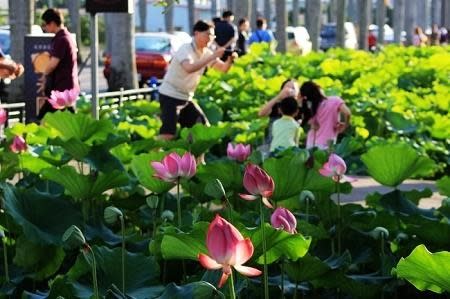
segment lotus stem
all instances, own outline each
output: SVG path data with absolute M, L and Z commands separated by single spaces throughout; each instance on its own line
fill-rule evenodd
M 309 223 L 309 198 L 308 196 L 305 198 L 306 202 L 306 222 Z
M 8 282 L 10 281 L 9 272 L 8 259 L 7 250 L 6 237 L 3 237 L 2 239 L 3 247 L 4 267 L 5 265 L 5 278 L 6 282 Z
M 229 287 L 230 297 L 231 299 L 235 299 L 236 297 L 234 286 L 234 277 L 232 269 L 230 274 L 229 281 Z
M 338 255 L 342 254 L 341 253 L 341 212 L 340 193 L 340 181 L 339 179 L 336 183 L 337 195 L 337 215 L 338 219 L 337 228 L 337 236 L 338 242 L 337 247 Z
M 295 285 L 294 295 L 293 298 L 296 299 L 297 299 L 297 294 L 298 284 L 298 280 L 296 280 Z
M 227 203 L 228 207 L 228 216 L 230 223 L 233 223 L 232 212 L 232 207 L 231 203 L 226 195 L 225 194 L 225 199 Z
M 266 241 L 264 221 L 264 217 L 263 204 L 261 199 L 260 201 L 260 218 L 261 222 L 262 238 L 263 251 L 264 271 L 263 276 L 264 274 L 263 280 L 264 278 L 263 286 L 264 284 L 264 298 L 267 299 L 269 298 L 268 279 L 268 268 L 267 264 L 266 245 Z
M 92 277 L 93 281 L 94 297 L 96 299 L 100 299 L 99 294 L 98 286 L 97 277 L 96 265 L 95 254 L 90 246 L 86 243 L 85 245 L 85 249 L 86 249 L 91 253 L 92 257 L 92 266 L 91 264 L 92 270 Z
M 178 177 L 177 182 L 177 204 L 178 228 L 181 232 L 182 221 L 181 212 L 181 207 L 180 188 L 180 180 Z M 183 281 L 186 281 L 187 276 L 186 267 L 184 260 L 182 260 L 183 279 Z
M 124 296 L 125 294 L 125 251 L 126 253 L 125 244 L 125 230 L 124 217 L 122 216 L 120 216 L 121 227 L 122 245 L 122 292 Z
M 281 266 L 280 264 L 281 270 L 281 298 L 285 297 L 284 296 L 284 263 L 285 265 L 284 257 L 281 261 Z

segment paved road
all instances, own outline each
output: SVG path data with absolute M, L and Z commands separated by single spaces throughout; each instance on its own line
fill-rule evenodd
M 386 187 L 381 185 L 370 177 L 356 177 L 357 181 L 352 183 L 353 188 L 351 193 L 346 195 L 341 195 L 341 202 L 355 202 L 364 204 L 364 200 L 368 194 L 376 192 L 383 194 L 388 193 L 394 189 L 390 187 Z M 398 189 L 406 191 L 415 189 L 420 190 L 427 188 L 432 189 L 433 195 L 429 198 L 423 198 L 418 205 L 422 208 L 436 208 L 441 206 L 441 202 L 445 197 L 437 192 L 437 189 L 434 181 L 418 180 L 406 180 L 400 185 Z
M 91 94 L 91 68 L 89 63 L 82 71 L 79 76 L 80 86 L 82 92 L 86 92 L 87 94 Z M 102 92 L 107 91 L 107 82 L 103 74 L 103 66 L 99 66 L 98 68 L 97 75 L 97 80 L 99 88 L 99 91 Z

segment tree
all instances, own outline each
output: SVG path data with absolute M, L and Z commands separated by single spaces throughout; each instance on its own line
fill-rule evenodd
M 215 17 L 219 15 L 217 3 L 217 0 L 211 0 L 211 16 L 214 17 Z
M 287 19 L 286 4 L 286 0 L 277 0 L 275 8 L 276 12 L 276 18 L 277 24 L 276 29 L 277 47 L 277 51 L 282 52 L 280 53 L 285 53 L 287 49 L 287 37 L 286 33 Z
M 268 28 L 271 28 L 272 9 L 271 4 L 271 0 L 264 0 L 264 17 L 267 21 Z M 256 24 L 255 22 L 255 24 L 251 24 L 252 28 L 255 28 Z
M 292 17 L 292 26 L 297 27 L 299 23 L 298 19 L 299 17 L 299 0 L 293 0 Z
M 191 34 L 193 34 L 193 28 L 195 20 L 195 5 L 194 0 L 188 0 L 188 18 L 189 22 L 188 23 L 189 29 Z
M 440 25 L 441 24 L 441 20 L 440 16 L 441 16 L 440 12 L 441 8 L 441 0 L 432 0 L 431 3 L 431 23 Z
M 251 0 L 241 0 L 235 2 L 236 7 L 234 13 L 236 21 L 244 17 L 248 18 L 250 21 L 251 17 L 250 14 L 251 10 L 250 3 L 251 5 Z
M 234 0 L 227 0 L 227 9 L 233 11 L 233 13 L 235 13 L 236 7 L 236 1 Z
M 336 23 L 337 13 L 337 9 L 338 9 L 337 5 L 337 1 L 335 0 L 330 0 L 328 6 L 328 21 L 332 23 Z
M 359 12 L 360 12 L 359 19 L 359 38 L 358 42 L 359 46 L 360 49 L 367 50 L 368 48 L 368 28 L 370 17 L 370 5 L 369 0 L 360 0 L 359 5 L 360 3 Z
M 256 0 L 251 0 L 251 19 L 249 20 L 250 24 L 256 24 L 256 21 L 258 17 L 258 13 L 257 6 L 258 1 Z
M 319 48 L 319 38 L 321 23 L 321 1 L 319 0 L 306 0 L 307 2 L 307 9 L 306 13 L 308 16 L 308 22 L 306 26 L 311 38 L 312 46 L 313 50 L 318 50 Z
M 402 39 L 401 34 L 403 30 L 404 26 L 405 16 L 405 0 L 395 0 L 394 7 L 394 39 L 395 43 L 401 44 L 402 43 Z
M 121 46 L 112 46 L 111 51 L 111 72 L 108 81 L 109 90 L 118 90 L 122 87 L 126 89 L 132 89 L 137 88 L 137 76 L 135 52 L 134 37 L 134 20 L 133 15 L 122 13 L 111 13 L 106 20 L 108 20 L 107 27 L 111 31 L 117 28 L 121 28 L 121 30 L 116 30 L 111 34 L 107 35 L 112 39 L 111 44 Z
M 358 17 L 357 4 L 357 0 L 349 0 L 347 8 L 348 18 L 350 22 L 354 23 L 358 23 Z
M 77 56 L 78 58 L 78 62 L 82 62 L 82 55 L 80 49 L 82 44 L 81 39 L 81 31 L 80 16 L 79 12 L 80 8 L 80 1 L 78 0 L 73 0 L 71 1 L 67 1 L 67 6 L 69 14 L 70 22 L 69 31 L 76 34 L 76 41 L 78 48 Z
M 416 24 L 425 30 L 427 26 L 427 21 L 430 14 L 429 13 L 427 0 L 419 0 L 421 1 L 416 1 Z
M 380 45 L 384 44 L 384 27 L 386 15 L 386 11 L 385 0 L 377 0 L 377 15 L 376 13 L 377 20 L 378 32 L 377 41 Z
M 406 37 L 406 41 L 408 45 L 412 45 L 413 41 L 413 37 L 414 29 L 417 25 L 417 12 L 416 8 L 417 8 L 416 0 L 408 0 L 405 9 L 405 25 Z
M 345 30 L 344 26 L 346 17 L 347 5 L 347 1 L 345 0 L 337 0 L 337 7 L 336 14 L 337 12 L 336 23 L 336 43 L 338 47 L 340 47 L 344 48 L 345 46 Z
M 173 13 L 174 5 L 174 0 L 167 0 L 167 6 L 164 12 L 165 30 L 169 33 L 174 31 Z
M 450 28 L 450 0 L 441 0 L 441 25 L 447 27 L 445 28 Z
M 141 32 L 146 32 L 147 30 L 146 26 L 147 22 L 147 1 L 145 0 L 139 0 L 138 4 L 139 6 L 139 18 L 140 22 L 139 24 L 139 28 Z
M 11 46 L 10 51 L 12 59 L 18 62 L 24 63 L 24 36 L 31 33 L 31 28 L 34 21 L 34 5 L 35 1 L 31 0 L 9 0 L 9 24 L 11 25 L 10 30 Z M 9 100 L 13 102 L 24 100 L 24 76 L 22 76 L 12 81 L 9 93 Z

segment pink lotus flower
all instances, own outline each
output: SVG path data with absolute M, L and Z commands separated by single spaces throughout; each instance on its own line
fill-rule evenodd
M 339 156 L 333 153 L 329 155 L 329 157 L 328 161 L 323 165 L 321 169 L 319 169 L 319 173 L 324 176 L 331 177 L 332 177 L 334 181 L 338 182 L 342 179 L 349 182 L 355 181 L 355 179 L 344 175 L 346 171 L 346 164 L 344 160 Z
M 4 108 L 0 108 L 0 125 L 2 125 L 6 123 L 8 117 L 7 112 Z
M 182 177 L 186 178 L 190 178 L 194 176 L 196 172 L 196 161 L 194 156 L 187 152 L 181 157 L 176 153 L 171 153 L 163 158 L 162 162 L 151 162 L 151 165 L 155 171 L 155 177 L 167 182 L 174 182 Z
M 234 146 L 233 145 L 232 143 L 228 143 L 227 150 L 227 155 L 229 159 L 234 160 L 241 162 L 245 161 L 251 153 L 251 146 L 249 145 L 238 144 Z
M 198 256 L 199 261 L 204 268 L 212 270 L 222 269 L 223 273 L 218 286 L 222 287 L 227 280 L 233 268 L 245 276 L 257 276 L 262 273 L 260 270 L 242 265 L 250 259 L 253 254 L 254 248 L 250 239 L 244 239 L 240 232 L 231 224 L 217 214 L 215 218 L 210 224 L 207 232 L 206 245 L 210 256 L 200 253 Z
M 239 194 L 242 199 L 249 200 L 254 200 L 261 196 L 263 202 L 267 207 L 272 208 L 273 207 L 267 198 L 271 197 L 274 190 L 274 182 L 272 178 L 262 169 L 256 165 L 252 164 L 247 164 L 244 175 L 243 184 L 245 188 L 250 194 Z
M 278 229 L 282 229 L 292 234 L 297 232 L 296 231 L 297 221 L 295 217 L 288 209 L 280 207 L 278 207 L 273 213 L 271 216 L 271 223 L 273 227 Z
M 21 136 L 15 136 L 11 145 L 10 146 L 11 151 L 15 153 L 19 153 L 27 150 L 27 145 L 25 139 Z
M 68 90 L 64 90 L 63 92 L 54 90 L 51 93 L 50 97 L 48 101 L 53 107 L 54 108 L 59 110 L 75 106 L 77 98 L 79 93 L 76 89 L 72 89 Z

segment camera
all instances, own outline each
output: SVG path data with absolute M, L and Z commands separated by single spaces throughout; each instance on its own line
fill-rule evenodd
M 228 59 L 227 58 L 231 55 L 233 54 L 231 53 L 237 53 L 239 55 L 241 51 L 241 50 L 236 48 L 234 49 L 227 49 L 225 50 L 223 55 L 221 59 L 224 61 Z

